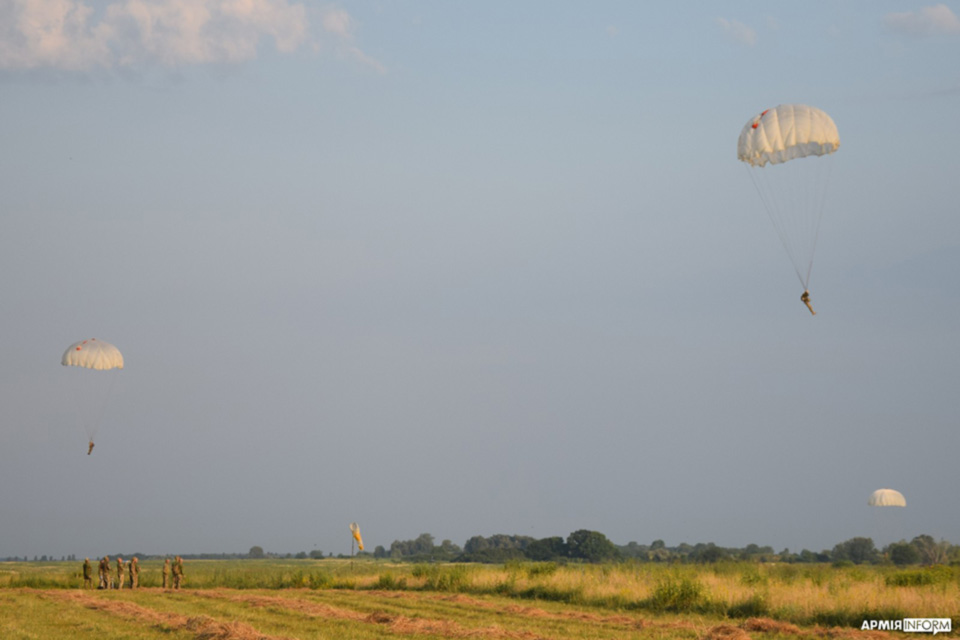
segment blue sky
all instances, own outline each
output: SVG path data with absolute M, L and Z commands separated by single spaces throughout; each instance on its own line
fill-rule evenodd
M 0 373 L 0 556 L 267 550 L 349 552 L 349 521 L 359 521 L 370 548 L 426 533 L 461 544 L 473 534 L 566 535 L 580 527 L 602 531 L 615 542 L 694 542 L 820 549 L 861 534 L 883 543 L 924 533 L 960 543 L 957 491 L 960 222 L 957 211 L 960 4 L 912 2 L 714 3 L 496 3 L 388 2 L 0 0 L 0 322 L 9 337 Z M 740 129 L 758 112 L 781 103 L 814 104 L 834 117 L 843 143 L 834 157 L 811 283 L 816 318 L 800 304 L 797 279 L 735 149 Z M 65 346 L 90 336 L 113 342 L 125 354 L 88 458 L 77 373 L 58 365 Z M 886 485 L 905 493 L 907 509 L 869 509 L 868 494 Z

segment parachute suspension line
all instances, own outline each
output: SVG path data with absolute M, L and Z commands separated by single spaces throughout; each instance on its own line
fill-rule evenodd
M 779 206 L 779 198 L 774 197 L 773 189 L 769 181 L 764 180 L 759 172 L 770 169 L 752 167 L 748 165 L 744 165 L 770 219 L 793 266 L 800 282 L 806 290 L 807 284 L 799 266 L 802 262 L 797 256 L 789 238 L 796 234 L 789 231 L 787 224 L 787 216 L 783 215 Z M 807 279 L 809 279 L 809 269 Z
M 812 270 L 814 256 L 819 236 L 819 230 L 825 205 L 827 188 L 829 183 L 832 167 L 832 155 L 824 158 L 819 159 L 818 164 L 821 170 L 816 173 L 817 181 L 817 185 L 813 192 L 819 195 L 819 200 L 814 205 L 816 212 L 814 224 L 812 246 L 811 246 L 809 263 L 807 268 L 806 279 L 804 283 L 805 290 L 809 289 L 809 282 Z
M 87 435 L 92 442 L 95 438 L 99 428 L 104 418 L 109 401 L 117 382 L 117 378 L 116 371 L 108 371 L 106 372 L 94 372 L 95 375 L 107 375 L 110 379 L 105 392 L 97 400 L 86 426 Z

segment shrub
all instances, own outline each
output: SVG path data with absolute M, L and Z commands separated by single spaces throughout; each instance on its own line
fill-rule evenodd
M 729 617 L 736 618 L 754 618 L 768 615 L 769 609 L 766 598 L 758 594 L 754 594 L 748 598 L 729 607 L 726 612 Z
M 392 572 L 386 572 L 379 575 L 377 581 L 374 585 L 373 589 L 392 590 L 402 590 L 406 588 L 406 578 L 397 579 Z
M 554 562 L 538 562 L 527 564 L 525 568 L 527 576 L 532 579 L 537 577 L 544 576 L 544 577 L 552 575 L 558 570 L 558 565 Z
M 757 566 L 750 566 L 741 573 L 740 578 L 740 582 L 745 585 L 751 586 L 764 585 L 768 584 L 768 579 L 766 575 L 761 572 Z
M 886 586 L 910 587 L 950 583 L 954 578 L 953 572 L 949 567 L 941 565 L 915 570 L 902 571 L 888 575 L 885 579 Z
M 705 594 L 705 590 L 702 584 L 693 578 L 684 576 L 682 577 L 666 577 L 657 584 L 650 598 L 643 603 L 644 607 L 656 612 L 685 612 L 702 611 L 709 608 L 709 602 Z
M 424 589 L 438 591 L 462 591 L 469 586 L 469 569 L 462 565 L 455 565 L 442 567 L 434 565 L 416 565 L 413 570 L 413 576 L 424 579 Z

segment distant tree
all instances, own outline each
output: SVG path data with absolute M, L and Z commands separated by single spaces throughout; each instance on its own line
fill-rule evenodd
M 652 542 L 650 546 L 650 551 L 655 551 L 660 549 L 664 549 L 666 545 L 662 539 L 657 539 Z
M 714 563 L 726 558 L 728 554 L 726 550 L 712 543 L 700 544 L 696 545 L 690 556 L 695 562 L 702 563 Z
M 638 558 L 647 559 L 648 555 L 649 547 L 645 545 L 641 545 L 634 541 L 632 541 L 625 545 L 617 547 L 621 555 L 628 558 Z
M 605 535 L 599 532 L 581 529 L 570 534 L 567 539 L 567 546 L 569 557 L 590 562 L 601 562 L 619 557 L 619 553 L 615 546 L 607 539 Z
M 855 564 L 871 563 L 877 561 L 877 552 L 872 538 L 856 537 L 848 540 L 835 546 L 831 554 L 831 559 L 835 562 L 849 561 Z
M 530 559 L 536 561 L 547 561 L 560 558 L 564 558 L 568 556 L 568 549 L 564 539 L 557 536 L 531 541 L 524 550 L 525 555 Z
M 417 558 L 425 560 L 432 559 L 435 551 L 434 542 L 434 537 L 428 533 L 424 533 L 413 540 L 401 541 L 395 540 L 391 545 L 389 553 L 390 557 L 396 559 L 408 558 L 407 559 Z
M 303 551 L 296 553 L 294 557 L 297 559 L 307 559 L 308 557 L 307 553 Z
M 901 542 L 890 544 L 887 550 L 891 561 L 896 565 L 901 566 L 905 565 L 918 564 L 921 559 L 921 555 L 917 548 L 912 544 L 901 541 Z
M 254 546 L 250 548 L 248 553 L 248 557 L 251 558 L 261 559 L 265 557 L 265 554 L 263 548 L 259 546 Z
M 465 554 L 471 554 L 488 550 L 524 550 L 528 545 L 534 541 L 534 538 L 527 536 L 499 534 L 495 534 L 487 538 L 480 536 L 474 536 L 469 539 L 464 546 L 463 550 Z
M 450 559 L 462 553 L 461 548 L 448 539 L 444 539 L 436 550 L 439 555 L 446 559 Z
M 375 549 L 373 554 L 375 558 L 385 558 L 389 556 L 386 550 L 382 545 L 378 545 Z
M 308 555 L 312 559 L 323 559 L 324 555 L 322 551 L 320 550 L 314 549 L 316 550 L 311 550 Z
M 946 562 L 948 555 L 949 545 L 946 541 L 936 542 L 932 536 L 924 534 L 916 537 L 909 543 L 916 548 L 920 556 L 920 561 L 924 564 L 932 565 Z
M 677 554 L 665 547 L 659 547 L 655 549 L 651 548 L 647 553 L 647 559 L 654 562 L 666 562 L 675 558 Z
M 486 550 L 490 547 L 488 540 L 482 536 L 473 536 L 467 540 L 463 548 L 464 553 L 470 554 Z

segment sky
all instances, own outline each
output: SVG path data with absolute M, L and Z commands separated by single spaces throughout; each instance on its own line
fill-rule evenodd
M 960 450 L 960 225 L 957 184 L 960 167 L 960 1 L 821 0 L 806 3 L 450 2 L 244 0 L 0 0 L 0 325 L 8 337 L 0 367 L 0 557 L 248 551 L 350 553 L 349 522 L 359 522 L 368 550 L 425 533 L 460 545 L 474 535 L 566 536 L 579 528 L 600 531 L 616 543 L 663 541 L 820 550 L 859 535 L 883 544 L 924 534 L 960 543 L 956 452 Z M 790 103 L 815 105 L 834 118 L 842 144 L 831 162 L 810 286 L 815 317 L 798 300 L 803 290 L 735 147 L 741 128 L 764 109 Z M 95 372 L 59 365 L 66 346 L 88 337 L 109 341 L 124 353 L 123 371 Z M 868 508 L 867 496 L 882 486 L 903 492 L 907 508 Z M 89 425 L 96 426 L 95 451 L 86 456 Z

